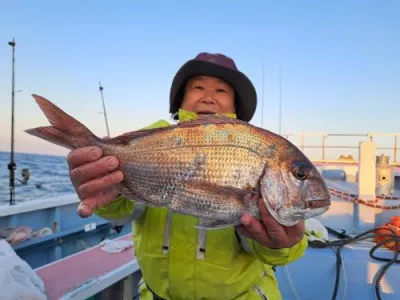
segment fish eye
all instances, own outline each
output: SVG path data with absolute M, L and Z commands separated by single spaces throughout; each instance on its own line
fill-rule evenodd
M 299 180 L 303 180 L 307 179 L 307 174 L 305 172 L 298 170 L 294 170 L 293 175 Z
M 295 178 L 302 181 L 307 179 L 308 177 L 308 173 L 305 167 L 302 165 L 298 163 L 295 163 L 294 166 L 293 172 L 292 172 Z

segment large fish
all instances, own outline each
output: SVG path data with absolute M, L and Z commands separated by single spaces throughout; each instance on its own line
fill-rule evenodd
M 261 196 L 266 207 L 272 216 L 282 225 L 291 226 L 302 220 L 322 214 L 328 210 L 330 205 L 330 194 L 317 169 L 302 152 L 287 140 L 280 136 L 242 121 L 223 116 L 213 115 L 200 116 L 196 119 L 167 127 L 129 132 L 110 139 L 103 139 L 96 136 L 86 127 L 41 96 L 32 95 L 50 122 L 51 126 L 28 129 L 26 132 L 55 144 L 71 149 L 93 145 L 101 148 L 104 154 L 116 156 L 120 162 L 120 169 L 124 174 L 124 181 L 118 186 L 121 194 L 140 204 L 157 207 L 166 207 L 175 212 L 200 218 L 199 228 L 218 228 L 240 224 L 240 218 L 245 212 L 259 218 L 258 206 L 254 203 L 243 200 L 246 194 L 256 194 Z

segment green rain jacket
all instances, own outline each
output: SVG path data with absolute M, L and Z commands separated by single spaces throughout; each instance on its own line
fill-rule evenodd
M 124 224 L 131 214 L 136 214 L 132 226 L 133 241 L 135 246 L 135 254 L 143 275 L 139 288 L 140 300 L 147 300 L 154 299 L 149 288 L 161 298 L 174 300 L 205 299 L 234 299 L 238 300 L 247 299 L 262 299 L 275 300 L 282 299 L 274 272 L 273 267 L 285 265 L 298 259 L 303 255 L 308 245 L 306 236 L 297 244 L 291 248 L 277 249 L 271 249 L 243 236 L 232 227 L 208 231 L 203 231 L 192 227 L 199 222 L 198 218 L 171 213 L 167 208 L 144 207 L 140 205 L 136 205 L 131 201 L 121 196 L 106 206 L 94 211 L 97 215 L 118 225 Z M 180 123 L 196 117 L 196 114 L 181 110 L 178 114 Z M 145 128 L 155 128 L 170 125 L 167 121 L 161 120 Z M 234 114 L 229 115 L 234 118 Z

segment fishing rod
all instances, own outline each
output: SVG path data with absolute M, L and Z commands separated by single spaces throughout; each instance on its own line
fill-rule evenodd
M 108 123 L 106 111 L 104 99 L 103 94 L 103 89 L 104 89 L 102 85 L 101 86 L 101 82 L 99 82 L 99 90 L 101 95 L 103 108 L 103 113 L 105 118 L 105 122 L 107 131 L 108 137 L 110 137 L 110 135 Z
M 12 83 L 11 112 L 11 142 L 10 163 L 8 164 L 9 174 L 9 181 L 10 195 L 9 204 L 14 206 L 15 202 L 15 174 L 16 164 L 14 158 L 14 114 L 15 92 L 15 68 L 14 70 L 15 62 L 15 45 L 16 47 L 15 38 L 11 41 L 7 43 L 12 47 Z

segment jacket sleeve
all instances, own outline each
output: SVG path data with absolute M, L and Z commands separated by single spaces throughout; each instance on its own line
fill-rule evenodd
M 93 212 L 99 217 L 103 218 L 112 223 L 116 226 L 126 224 L 134 212 L 138 217 L 144 212 L 144 208 L 140 206 L 136 206 L 134 202 L 128 199 L 123 196 L 119 196 L 109 204 L 98 209 Z
M 240 238 L 242 246 L 248 253 L 253 255 L 260 261 L 265 264 L 273 266 L 283 266 L 288 264 L 297 260 L 303 256 L 308 246 L 308 241 L 306 235 L 304 235 L 301 241 L 292 247 L 290 248 L 274 249 L 266 247 L 253 240 L 246 237 L 240 235 Z
M 132 217 L 135 218 L 140 217 L 146 208 L 140 205 L 137 205 L 132 201 L 128 199 L 123 196 L 119 196 L 114 200 L 110 203 L 94 211 L 96 215 L 105 219 L 111 222 L 115 225 L 122 225 L 127 223 Z M 160 120 L 142 129 L 149 129 L 156 128 L 165 127 L 170 125 L 166 120 Z

